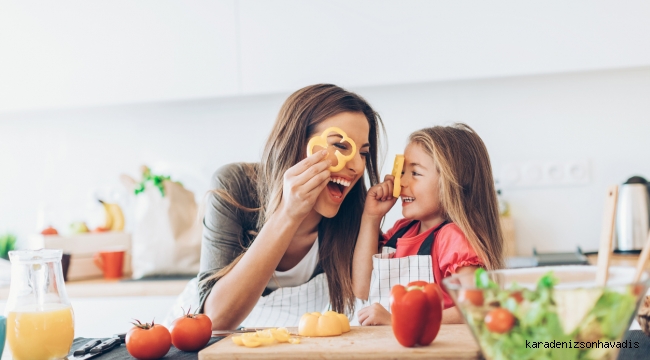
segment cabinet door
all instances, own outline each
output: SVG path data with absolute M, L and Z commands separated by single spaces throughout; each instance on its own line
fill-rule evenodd
M 166 0 L 109 0 L 87 1 L 74 0 L 63 2 L 0 1 L 0 111 L 38 108 L 98 105 L 210 97 L 234 94 L 237 90 L 237 67 L 235 19 L 235 0 L 203 0 L 190 2 Z
M 650 3 L 644 0 L 620 2 L 551 0 L 547 1 L 379 1 L 375 0 L 327 1 L 276 0 L 271 1 L 239 0 L 242 91 L 250 92 L 291 91 L 308 84 L 320 82 L 331 82 L 346 86 L 362 86 L 535 74 L 650 65 Z

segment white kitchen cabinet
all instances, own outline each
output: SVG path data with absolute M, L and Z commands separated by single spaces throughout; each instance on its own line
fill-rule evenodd
M 330 82 L 352 87 L 563 72 L 650 65 L 650 3 L 643 0 L 619 2 L 597 1 L 463 1 L 392 1 L 360 0 L 354 1 L 238 0 L 241 59 L 241 84 L 243 93 L 259 93 L 294 90 L 310 83 Z
M 14 1 L 0 1 L 0 112 L 6 111 L 55 107 L 72 107 L 213 97 L 235 94 L 238 88 L 236 38 L 235 0 L 203 0 L 190 2 L 167 0 L 116 0 L 48 2 Z

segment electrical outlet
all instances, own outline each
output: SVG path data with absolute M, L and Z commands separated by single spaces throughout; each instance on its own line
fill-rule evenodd
M 576 186 L 589 184 L 590 180 L 589 162 L 586 160 L 574 160 L 568 161 L 531 161 L 503 164 L 499 172 L 499 186 L 506 188 L 554 187 L 557 186 Z

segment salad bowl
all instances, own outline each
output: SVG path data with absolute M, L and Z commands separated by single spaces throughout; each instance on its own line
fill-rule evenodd
M 632 282 L 635 268 L 609 267 L 609 279 L 606 286 L 596 286 L 596 266 L 555 266 L 489 271 L 479 269 L 473 274 L 456 274 L 444 279 L 443 284 L 459 309 L 477 341 L 486 359 L 615 359 L 621 348 L 632 347 L 636 345 L 623 339 L 650 284 L 650 273 L 644 272 L 639 282 Z

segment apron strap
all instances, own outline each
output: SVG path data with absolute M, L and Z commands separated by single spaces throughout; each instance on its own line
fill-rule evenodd
M 411 222 L 406 226 L 398 230 L 384 245 L 384 247 L 389 247 L 397 249 L 396 248 L 397 240 L 403 236 L 410 228 L 418 222 L 417 220 L 414 220 Z
M 423 256 L 431 255 L 433 243 L 436 235 L 441 228 L 449 223 L 449 221 L 445 220 L 432 231 L 423 242 L 420 247 L 418 251 L 417 255 L 425 255 Z

